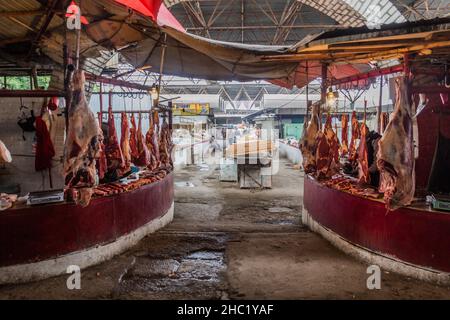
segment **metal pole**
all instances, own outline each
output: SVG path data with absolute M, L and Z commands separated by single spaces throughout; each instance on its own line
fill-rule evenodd
M 321 105 L 325 103 L 326 102 L 327 84 L 327 65 L 326 63 L 322 63 L 321 76 L 322 76 L 321 93 L 321 103 L 319 107 L 319 120 L 320 118 L 319 125 L 321 129 L 322 119 L 322 114 Z
M 99 95 L 100 112 L 100 119 L 103 119 L 103 94 L 102 85 L 100 82 Z
M 173 102 L 172 101 L 168 101 L 168 105 L 169 111 L 168 109 L 168 114 L 169 120 L 168 118 L 169 128 L 171 132 L 173 128 L 173 117 L 172 106 Z
M 77 29 L 76 34 L 76 43 L 75 62 L 75 70 L 78 70 L 79 68 L 79 64 L 80 56 L 79 58 L 80 52 L 80 45 L 81 31 L 81 27 L 80 25 L 80 29 Z M 78 6 L 81 8 L 81 4 L 82 0 L 79 0 Z M 81 17 L 81 12 L 79 13 Z M 79 10 L 81 11 L 81 9 Z
M 158 98 L 156 102 L 156 105 L 159 105 L 159 101 L 161 89 L 161 85 L 163 69 L 164 65 L 165 55 L 166 48 L 167 34 L 164 34 L 164 40 L 163 40 L 161 56 L 160 65 L 158 84 L 158 89 L 157 87 L 158 93 Z
M 381 120 L 382 106 L 382 102 L 383 84 L 383 76 L 380 76 L 380 83 L 379 100 L 379 104 L 377 108 L 377 132 L 381 134 Z
M 306 89 L 306 111 L 304 123 L 304 128 L 305 130 L 305 125 L 308 120 L 309 106 L 309 72 L 308 61 L 306 61 L 306 82 L 307 80 Z
M 365 126 L 366 123 L 366 117 L 367 105 L 367 101 L 365 98 L 364 103 L 364 118 L 363 122 Z

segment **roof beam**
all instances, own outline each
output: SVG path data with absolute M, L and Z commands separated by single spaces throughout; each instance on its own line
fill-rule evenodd
M 302 29 L 306 28 L 329 29 L 344 29 L 349 27 L 339 25 L 327 24 L 297 24 L 290 26 L 286 25 L 278 26 L 274 25 L 270 26 L 266 25 L 247 26 L 241 27 L 243 26 L 215 26 L 217 27 L 212 26 L 208 28 L 210 31 L 215 30 L 240 30 L 242 29 L 247 30 L 270 29 L 278 29 L 276 28 L 284 29 L 282 28 L 289 29 Z M 203 30 L 203 27 L 187 27 L 186 30 L 189 31 L 196 31 Z
M 47 6 L 46 11 L 49 11 L 48 12 L 43 23 L 36 36 L 32 42 L 30 50 L 27 56 L 28 58 L 31 57 L 35 49 L 44 33 L 46 32 L 55 14 L 54 10 L 58 1 L 56 0 L 51 0 L 51 1 Z
M 0 17 L 11 17 L 30 16 L 41 15 L 46 13 L 46 10 L 41 9 L 41 10 L 22 11 L 1 11 L 0 13 Z

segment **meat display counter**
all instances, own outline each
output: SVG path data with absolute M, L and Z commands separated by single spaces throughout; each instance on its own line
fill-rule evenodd
M 173 217 L 173 173 L 168 173 L 165 177 L 152 183 L 143 185 L 135 189 L 105 196 L 94 196 L 89 205 L 85 207 L 67 202 L 34 206 L 18 205 L 2 212 L 0 218 L 0 283 L 14 283 L 40 279 L 65 273 L 68 266 L 73 264 L 83 268 L 102 262 L 124 251 L 134 245 L 145 236 L 161 228 L 170 222 Z
M 445 284 L 450 283 L 450 214 L 446 212 L 433 210 L 423 202 L 400 208 L 394 211 L 387 211 L 383 199 L 354 194 L 328 186 L 307 174 L 304 180 L 304 190 L 302 216 L 302 222 L 312 230 L 320 234 L 345 252 L 369 263 L 376 264 L 384 269 L 389 270 L 413 277 Z

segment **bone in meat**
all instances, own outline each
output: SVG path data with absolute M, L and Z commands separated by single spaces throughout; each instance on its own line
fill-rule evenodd
M 73 77 L 72 84 L 73 96 L 69 111 L 69 124 L 64 153 L 64 167 L 65 183 L 68 188 L 75 188 L 80 192 L 75 192 L 76 196 L 74 199 L 76 203 L 86 207 L 89 203 L 92 195 L 92 187 L 96 184 L 95 174 L 96 176 L 95 159 L 96 155 L 99 149 L 99 143 L 98 139 L 99 133 L 99 127 L 94 115 L 88 106 L 84 92 L 85 79 L 83 71 L 76 71 Z
M 380 171 L 380 184 L 379 191 L 383 193 L 387 209 L 394 210 L 402 206 L 409 205 L 413 200 L 415 189 L 415 171 L 413 133 L 413 123 L 412 119 L 413 111 L 409 103 L 406 91 L 407 83 L 405 78 L 400 78 L 396 80 L 396 98 L 395 109 L 383 135 L 379 142 L 379 149 L 377 155 L 377 165 Z
M 303 160 L 302 165 L 304 169 L 305 173 L 311 173 L 315 171 L 316 167 L 316 161 L 315 157 L 316 153 L 317 141 L 316 137 L 318 136 L 320 122 L 319 117 L 319 110 L 320 104 L 316 103 L 312 105 L 312 112 L 311 119 L 308 124 L 306 128 L 303 136 L 300 142 L 299 147 L 301 151 Z

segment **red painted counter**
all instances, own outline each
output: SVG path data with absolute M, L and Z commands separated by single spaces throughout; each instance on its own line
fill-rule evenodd
M 432 211 L 424 208 L 423 210 L 407 207 L 402 208 L 387 213 L 383 202 L 356 196 L 349 193 L 324 186 L 311 177 L 306 176 L 304 182 L 304 207 L 312 218 L 319 224 L 337 234 L 346 240 L 352 243 L 382 254 L 391 256 L 408 263 L 445 272 L 450 272 L 450 214 L 443 212 Z
M 7 210 L 0 214 L 0 267 L 41 261 L 104 244 L 113 242 L 117 239 L 162 216 L 170 209 L 173 202 L 173 173 L 167 175 L 164 179 L 132 191 L 101 198 L 94 198 L 88 207 L 83 208 L 74 204 L 56 204 Z

